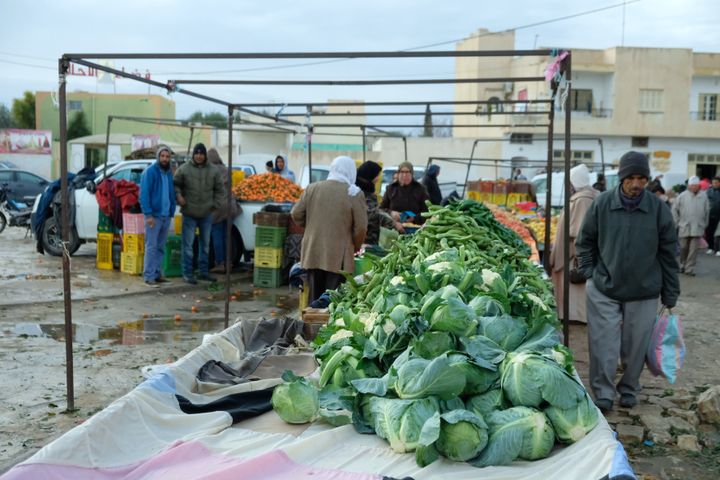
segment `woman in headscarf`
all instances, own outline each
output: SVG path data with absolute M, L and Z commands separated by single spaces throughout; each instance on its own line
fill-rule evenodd
M 556 234 L 552 248 L 549 264 L 551 269 L 556 301 L 558 308 L 558 315 L 561 320 L 563 314 L 562 307 L 564 295 L 563 286 L 563 277 L 565 268 L 572 268 L 577 264 L 575 248 L 575 241 L 580 231 L 585 216 L 593 201 L 601 193 L 590 186 L 590 178 L 588 168 L 583 163 L 570 170 L 570 181 L 573 191 L 570 199 L 569 210 L 569 219 L 570 223 L 569 232 L 570 265 L 564 265 L 564 223 L 567 219 L 566 212 L 562 212 L 558 221 Z M 570 283 L 569 290 L 569 320 L 587 323 L 586 316 L 586 303 L 585 282 L 581 283 Z
M 292 218 L 298 225 L 305 228 L 301 249 L 301 266 L 309 272 L 309 302 L 314 301 L 326 291 L 336 289 L 345 279 L 339 272 L 354 273 L 354 253 L 362 246 L 367 230 L 367 210 L 364 194 L 355 184 L 356 176 L 355 162 L 349 157 L 341 156 L 333 160 L 327 180 L 310 184 L 291 211 Z
M 368 223 L 367 232 L 365 243 L 371 245 L 377 245 L 379 241 L 380 226 L 390 229 L 396 228 L 401 234 L 404 230 L 401 223 L 394 220 L 386 213 L 379 210 L 379 206 L 378 197 L 376 193 L 376 184 L 382 169 L 380 165 L 372 161 L 366 161 L 357 168 L 357 175 L 356 184 L 362 191 L 365 197 L 367 208 Z
M 442 194 L 438 184 L 437 178 L 441 169 L 438 165 L 432 164 L 428 168 L 420 183 L 427 189 L 430 201 L 435 205 L 439 205 L 442 201 Z
M 413 165 L 409 162 L 403 162 L 398 167 L 398 181 L 389 185 L 386 190 L 380 206 L 381 209 L 389 212 L 394 220 L 400 221 L 402 213 L 409 211 L 415 214 L 414 224 L 423 224 L 425 220 L 420 214 L 428 210 L 425 201 L 429 199 L 427 191 L 421 184 L 414 179 L 413 174 Z
M 293 171 L 289 170 L 288 162 L 286 157 L 282 155 L 277 155 L 275 159 L 275 165 L 272 172 L 278 174 L 284 178 L 288 179 L 294 183 L 295 183 L 295 175 Z

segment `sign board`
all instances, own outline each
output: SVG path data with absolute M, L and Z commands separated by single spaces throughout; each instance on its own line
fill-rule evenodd
M 132 135 L 131 140 L 131 151 L 141 150 L 147 148 L 153 148 L 157 146 L 159 142 L 159 135 L 155 134 L 151 134 L 149 135 Z
M 52 132 L 48 130 L 3 129 L 0 129 L 0 153 L 15 154 L 23 154 L 48 155 L 52 154 Z

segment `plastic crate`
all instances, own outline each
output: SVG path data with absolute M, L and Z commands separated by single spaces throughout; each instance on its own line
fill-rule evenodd
M 264 212 L 260 211 L 253 214 L 253 224 L 260 226 L 284 227 L 288 227 L 289 219 L 290 215 L 286 213 L 270 212 Z
M 145 218 L 143 214 L 122 213 L 123 223 L 123 234 L 145 234 Z
M 180 236 L 169 236 L 166 242 L 161 268 L 163 276 L 168 277 L 180 277 L 182 274 L 182 257 L 181 253 L 182 245 L 182 240 Z
M 100 210 L 98 210 L 98 214 L 97 233 L 115 233 L 118 231 L 115 227 L 110 217 L 106 215 Z
M 256 234 L 255 243 L 256 247 L 269 247 L 280 248 L 284 246 L 285 238 L 287 234 L 287 228 L 282 227 L 278 227 L 256 226 Z
M 97 233 L 97 244 L 96 265 L 98 269 L 105 270 L 113 270 L 112 254 L 113 240 L 113 233 Z
M 143 254 L 135 253 L 121 252 L 121 272 L 135 275 L 142 274 L 143 270 L 143 264 L 144 258 Z
M 255 267 L 253 275 L 253 282 L 254 286 L 259 287 L 274 288 L 284 284 L 284 280 L 282 277 L 282 273 L 281 269 Z
M 181 235 L 182 233 L 182 215 L 178 214 L 174 216 L 173 227 L 174 225 L 174 234 L 177 235 Z
M 276 268 L 280 268 L 282 264 L 283 252 L 284 248 L 264 247 L 256 247 L 254 254 L 254 262 L 256 267 Z
M 497 205 L 505 205 L 507 202 L 507 194 L 505 193 L 494 193 L 492 199 L 492 203 L 496 204 Z
M 136 254 L 140 254 L 144 252 L 144 234 L 131 234 L 123 233 L 123 252 L 126 253 Z

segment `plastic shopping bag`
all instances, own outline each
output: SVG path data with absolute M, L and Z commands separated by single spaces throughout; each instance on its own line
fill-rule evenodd
M 674 383 L 683 364 L 685 353 L 685 345 L 680 317 L 674 314 L 669 310 L 663 308 L 658 315 L 652 333 L 646 357 L 646 363 L 651 373 L 656 376 L 664 376 L 670 384 Z

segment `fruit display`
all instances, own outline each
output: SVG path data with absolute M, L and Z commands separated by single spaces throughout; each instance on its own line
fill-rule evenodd
M 545 219 L 540 217 L 536 217 L 528 220 L 526 220 L 527 225 L 533 233 L 538 243 L 544 243 L 545 239 Z M 554 215 L 551 219 L 551 242 L 554 240 L 557 231 L 558 217 Z
M 254 174 L 233 187 L 233 192 L 238 199 L 242 201 L 265 202 L 297 202 L 302 194 L 302 188 L 295 184 L 293 182 L 274 173 Z

